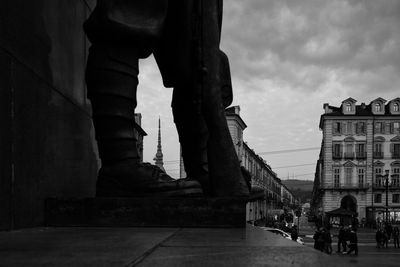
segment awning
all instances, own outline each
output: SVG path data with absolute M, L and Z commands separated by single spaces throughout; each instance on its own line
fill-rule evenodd
M 352 211 L 342 208 L 339 208 L 326 212 L 326 214 L 332 217 L 338 216 L 336 217 L 345 216 L 353 216 L 357 213 L 353 211 Z

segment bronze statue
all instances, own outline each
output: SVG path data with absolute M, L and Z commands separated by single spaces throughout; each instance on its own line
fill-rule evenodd
M 100 170 L 97 185 L 97 196 L 108 197 L 168 196 L 248 196 L 248 188 L 242 176 L 238 159 L 230 135 L 225 116 L 225 109 L 232 101 L 229 65 L 227 57 L 219 48 L 222 14 L 222 0 L 98 0 L 96 8 L 84 25 L 85 31 L 92 44 L 87 62 L 86 79 L 88 91 L 88 98 L 92 101 L 93 118 L 102 166 Z M 148 57 L 153 52 L 161 73 L 165 87 L 174 87 L 172 107 L 182 149 L 187 179 L 174 180 L 155 166 L 144 163 L 140 163 L 133 131 L 133 118 L 136 105 L 136 91 L 138 83 L 138 59 Z

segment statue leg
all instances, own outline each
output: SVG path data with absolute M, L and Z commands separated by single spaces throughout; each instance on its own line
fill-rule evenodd
M 215 1 L 210 1 L 208 5 L 203 5 L 203 27 L 207 32 L 203 36 L 203 64 L 206 71 L 203 75 L 202 104 L 202 112 L 209 133 L 208 146 L 208 164 L 210 175 L 211 185 L 213 192 L 216 196 L 248 196 L 249 190 L 245 180 L 242 175 L 239 161 L 232 140 L 226 120 L 225 109 L 223 105 L 221 90 L 222 79 L 221 74 L 223 69 L 221 65 L 219 44 L 220 36 L 220 22 L 217 15 L 222 7 Z
M 186 87 L 176 87 L 173 92 L 172 109 L 181 147 L 185 170 L 187 176 L 200 182 L 205 195 L 210 195 L 211 193 L 210 183 L 208 171 L 207 152 L 208 133 L 204 118 L 196 111 L 194 103 L 193 91 Z
M 138 83 L 138 57 L 133 49 L 127 46 L 95 43 L 90 49 L 86 72 L 86 79 L 88 91 L 88 98 L 92 101 L 93 113 L 93 120 L 99 149 L 99 153 L 102 163 L 97 183 L 97 196 L 106 197 L 166 196 L 176 196 L 201 195 L 202 191 L 198 182 L 191 180 L 174 180 L 164 173 L 156 166 L 140 163 L 134 132 L 134 110 L 136 106 L 136 90 Z

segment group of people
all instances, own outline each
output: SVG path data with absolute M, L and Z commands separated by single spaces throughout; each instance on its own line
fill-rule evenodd
M 400 232 L 398 226 L 392 227 L 393 226 L 389 223 L 388 223 L 384 225 L 384 226 L 377 229 L 375 239 L 376 237 L 376 247 L 379 248 L 385 247 L 388 248 L 388 244 L 393 238 L 393 243 L 395 248 L 400 248 L 399 243 L 399 236 Z
M 344 225 L 340 225 L 338 233 L 337 253 L 350 254 L 353 252 L 358 256 L 358 240 L 356 231 L 356 227 L 345 227 Z M 314 241 L 314 248 L 328 254 L 332 254 L 332 236 L 329 228 L 325 227 L 319 227 L 316 231 L 313 237 Z
M 323 252 L 330 254 L 332 253 L 332 236 L 330 232 L 329 228 L 323 227 L 318 227 L 313 237 L 314 241 L 314 248 Z
M 346 226 L 340 224 L 338 234 L 337 253 L 350 254 L 354 251 L 355 255 L 358 255 L 358 245 L 357 228 L 353 226 L 344 227 Z

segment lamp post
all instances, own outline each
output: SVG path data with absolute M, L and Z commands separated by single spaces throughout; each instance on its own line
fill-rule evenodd
M 385 183 L 386 199 L 386 205 L 385 209 L 386 215 L 386 225 L 387 225 L 389 220 L 388 205 L 388 197 L 389 181 L 389 170 L 385 170 Z

